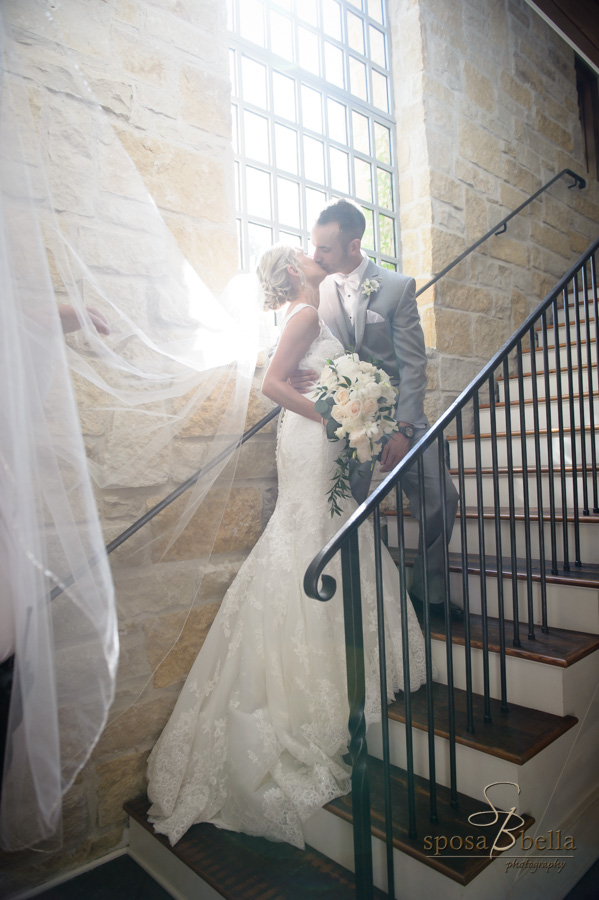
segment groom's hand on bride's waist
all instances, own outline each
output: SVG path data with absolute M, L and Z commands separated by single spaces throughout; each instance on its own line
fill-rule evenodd
M 309 392 L 314 386 L 318 377 L 318 373 L 313 370 L 297 369 L 288 379 L 289 384 L 297 391 L 303 394 Z

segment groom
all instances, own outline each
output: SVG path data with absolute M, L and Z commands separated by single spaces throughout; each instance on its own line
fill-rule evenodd
M 329 275 L 321 285 L 319 310 L 322 317 L 347 350 L 358 352 L 360 358 L 382 365 L 399 391 L 395 413 L 400 428 L 386 442 L 381 455 L 381 471 L 386 474 L 395 467 L 424 433 L 429 424 L 423 406 L 426 387 L 426 350 L 415 295 L 415 279 L 377 266 L 361 251 L 361 240 L 365 230 L 365 217 L 357 205 L 340 198 L 328 204 L 318 217 L 311 234 L 315 260 Z M 443 618 L 445 587 L 442 507 L 437 445 L 433 444 L 423 454 L 425 513 L 427 547 L 428 599 L 432 616 Z M 401 479 L 413 516 L 420 520 L 418 471 L 415 465 Z M 424 599 L 423 558 L 420 550 L 414 566 L 413 582 L 410 594 L 417 612 L 421 612 Z M 351 481 L 352 493 L 359 504 L 365 500 L 370 486 L 371 470 L 368 463 L 356 470 Z M 458 506 L 458 493 L 445 469 L 447 540 L 451 535 Z M 451 620 L 461 621 L 464 615 L 460 608 L 450 604 Z

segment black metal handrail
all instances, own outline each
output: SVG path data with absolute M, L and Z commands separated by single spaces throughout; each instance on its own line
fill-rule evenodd
M 416 292 L 416 296 L 420 295 L 442 278 L 466 257 L 492 236 L 498 236 L 506 232 L 509 221 L 517 215 L 562 177 L 567 176 L 575 179 L 568 189 L 577 187 L 581 190 L 586 187 L 586 180 L 571 169 L 565 168 L 524 201 L 519 207 L 505 217 L 484 235 L 465 250 Z
M 478 552 L 469 555 L 464 498 L 460 514 L 461 566 L 465 617 L 463 637 L 468 731 L 475 731 L 470 627 L 474 621 L 468 584 L 474 555 L 480 571 L 480 618 L 477 624 L 482 661 L 484 722 L 490 722 L 489 602 L 488 589 L 496 581 L 499 642 L 499 688 L 502 712 L 507 712 L 506 646 L 511 628 L 512 645 L 521 644 L 521 618 L 526 620 L 527 640 L 537 639 L 533 602 L 533 581 L 540 580 L 541 633 L 547 633 L 546 559 L 543 509 L 547 501 L 550 508 L 550 572 L 570 570 L 571 544 L 568 535 L 568 494 L 572 499 L 575 566 L 581 567 L 579 527 L 581 515 L 590 513 L 590 482 L 594 512 L 599 512 L 595 414 L 594 404 L 599 392 L 592 348 L 599 346 L 599 307 L 595 255 L 599 247 L 598 238 L 446 411 L 320 551 L 305 572 L 304 589 L 309 596 L 322 601 L 330 600 L 336 592 L 336 580 L 323 570 L 336 554 L 340 552 L 347 648 L 349 720 L 357 894 L 363 900 L 372 896 L 372 868 L 365 709 L 365 697 L 358 531 L 371 515 L 375 524 L 373 553 L 378 560 L 377 535 L 382 502 L 395 491 L 397 518 L 400 599 L 403 615 L 406 602 L 406 569 L 401 492 L 402 479 L 412 467 L 418 466 L 421 484 L 423 452 L 436 444 L 439 461 L 439 486 L 445 485 L 444 446 L 446 432 L 455 422 L 458 480 L 462 499 L 467 475 L 475 479 L 478 526 Z M 447 541 L 444 562 L 447 701 L 449 724 L 449 761 L 451 804 L 457 804 L 455 744 L 454 664 L 451 656 L 452 626 L 449 610 L 451 588 Z M 481 458 L 481 397 L 488 398 L 493 478 L 493 516 L 495 523 L 495 555 L 489 552 L 483 524 L 483 468 Z M 429 773 L 431 819 L 436 818 L 434 729 L 431 669 L 431 622 L 425 595 L 423 627 L 427 662 L 427 692 L 429 740 Z M 405 700 L 408 834 L 416 836 L 414 771 L 409 698 L 406 686 Z M 498 384 L 503 384 L 508 461 L 505 467 L 509 499 L 501 501 L 497 444 Z M 539 567 L 533 575 L 531 562 L 533 533 L 528 476 L 537 482 Z M 516 517 L 515 480 L 521 476 L 525 558 L 523 566 L 518 560 L 514 525 Z M 470 470 L 464 465 L 463 418 L 466 411 L 472 413 L 476 463 Z M 510 510 L 509 556 L 504 559 L 500 524 L 502 504 Z M 503 596 L 503 577 L 511 576 L 513 588 L 511 626 L 508 621 Z M 530 429 L 526 422 L 525 378 L 531 378 L 533 424 Z M 558 428 L 552 428 L 551 383 L 557 396 Z M 521 614 L 518 590 L 518 574 L 526 583 L 525 610 Z M 558 543 L 556 512 L 561 505 L 563 537 Z M 409 685 L 408 655 L 404 648 L 404 685 Z M 539 423 L 539 408 L 545 409 L 547 424 L 543 430 Z M 392 865 L 388 880 L 389 895 L 394 897 Z M 530 372 L 524 372 L 524 354 L 530 352 Z M 420 537 L 426 532 L 426 513 L 420 521 Z M 557 497 L 554 470 L 558 472 L 561 497 Z M 391 842 L 391 822 L 386 822 L 387 843 Z M 383 739 L 383 760 L 388 760 L 389 750 Z M 422 542 L 425 570 L 427 561 L 426 542 Z M 443 539 L 448 538 L 443 508 Z M 571 296 L 574 303 L 573 322 L 569 306 Z M 381 717 L 387 715 L 383 698 Z M 518 424 L 512 427 L 512 417 L 518 416 Z M 549 463 L 542 463 L 545 448 Z M 561 340 L 566 362 L 562 364 Z

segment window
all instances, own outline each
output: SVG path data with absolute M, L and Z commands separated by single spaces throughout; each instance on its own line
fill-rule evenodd
M 380 265 L 397 268 L 397 202 L 395 156 L 395 133 L 385 0 L 228 0 L 236 186 L 241 270 L 251 270 L 262 252 L 277 240 L 293 240 L 307 248 L 311 226 L 323 206 L 333 197 L 348 196 L 360 203 L 368 223 L 363 248 Z
M 599 178 L 599 102 L 598 79 L 596 73 L 581 58 L 577 57 L 575 62 L 580 119 L 583 137 L 586 167 L 588 172 L 591 177 Z

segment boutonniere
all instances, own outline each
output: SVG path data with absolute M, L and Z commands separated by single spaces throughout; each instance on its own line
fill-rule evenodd
M 365 280 L 362 285 L 362 294 L 367 297 L 379 290 L 381 282 L 381 277 L 376 277 L 374 278 L 370 278 Z

